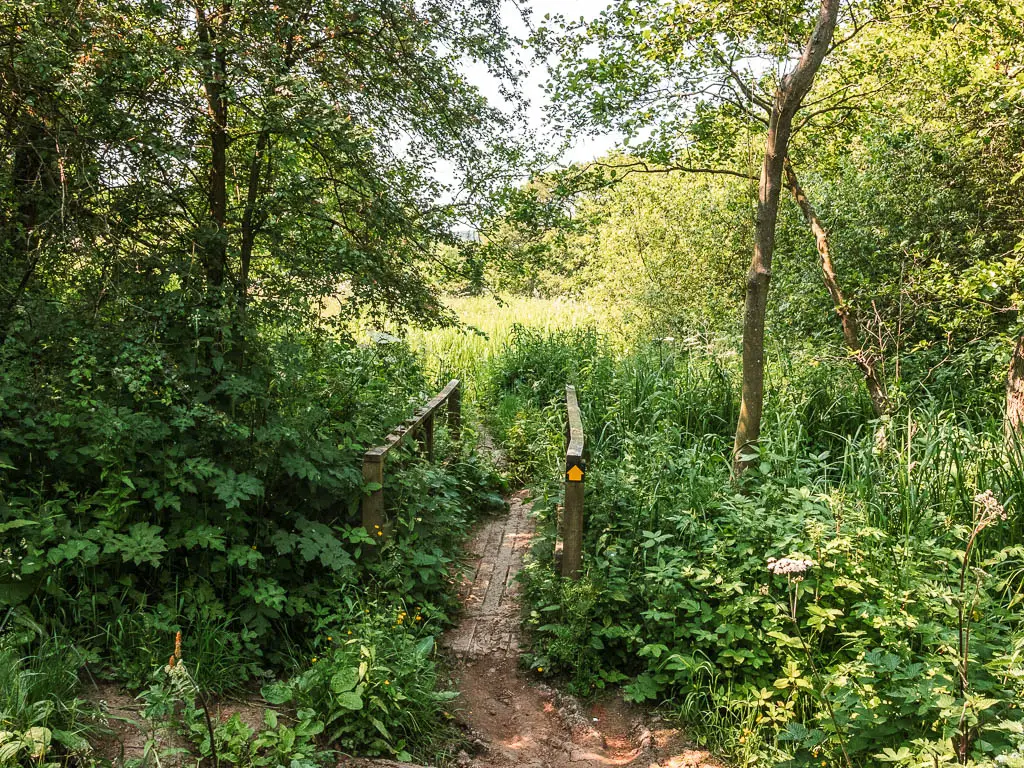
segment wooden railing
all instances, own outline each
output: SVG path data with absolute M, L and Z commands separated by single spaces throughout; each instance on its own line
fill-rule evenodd
M 434 425 L 436 411 L 446 403 L 446 415 L 449 432 L 453 440 L 459 440 L 461 433 L 461 398 L 460 381 L 454 378 L 432 399 L 409 419 L 389 434 L 382 445 L 371 448 L 364 453 L 362 470 L 364 483 L 373 487 L 370 493 L 363 496 L 361 510 L 363 526 L 375 540 L 387 538 L 388 529 L 385 524 L 383 484 L 384 478 L 384 460 L 389 452 L 404 441 L 406 437 L 415 434 L 423 452 L 431 462 L 434 456 Z
M 584 439 L 582 420 L 575 387 L 571 385 L 566 385 L 566 398 L 568 421 L 568 441 L 565 466 L 565 484 L 562 532 L 561 575 L 575 579 L 579 579 L 582 561 L 583 515 L 585 463 L 583 459 Z

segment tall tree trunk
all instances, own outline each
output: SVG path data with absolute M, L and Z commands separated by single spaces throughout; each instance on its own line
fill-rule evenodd
M 831 45 L 838 15 L 839 0 L 822 0 L 815 28 L 794 70 L 782 79 L 776 91 L 769 122 L 765 153 L 760 177 L 758 202 L 755 225 L 754 252 L 747 278 L 743 331 L 741 403 L 733 450 L 733 475 L 737 477 L 751 464 L 748 452 L 759 440 L 763 406 L 764 382 L 764 325 L 784 162 L 787 154 L 793 119 Z
M 204 271 L 212 288 L 221 289 L 227 274 L 227 178 L 228 108 L 226 89 L 227 69 L 227 53 L 223 38 L 228 32 L 231 13 L 231 4 L 225 1 L 214 16 L 208 16 L 203 8 L 196 4 L 195 10 L 207 105 L 211 158 L 208 187 L 208 212 L 211 225 L 202 245 Z
M 1007 379 L 1006 392 L 1005 423 L 1004 423 L 1007 442 L 1011 443 L 1023 437 L 1024 427 L 1024 331 L 1018 339 L 1010 362 Z
M 831 257 L 828 234 L 799 183 L 791 162 L 787 156 L 784 166 L 787 182 L 794 199 L 801 210 L 814 235 L 825 285 L 833 301 L 835 310 L 840 319 L 844 340 L 864 378 L 875 416 L 879 417 L 889 412 L 890 405 L 884 380 L 880 371 L 882 362 L 881 356 L 863 345 L 856 311 L 846 301 L 841 290 Z
M 250 163 L 246 202 L 241 223 L 241 231 L 237 306 L 239 318 L 244 319 L 247 303 L 251 257 L 258 228 L 256 217 L 264 158 L 270 137 L 270 128 L 263 128 L 258 136 L 255 148 Z

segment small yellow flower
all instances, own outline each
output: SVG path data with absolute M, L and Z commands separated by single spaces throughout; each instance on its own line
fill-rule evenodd
M 415 618 L 416 621 L 421 621 L 422 619 L 422 617 L 418 615 Z
M 539 666 L 537 668 L 537 672 L 543 672 L 544 670 L 544 668 Z
M 378 531 L 377 534 L 378 536 L 382 536 L 383 534 L 383 532 L 382 531 Z
M 317 657 L 312 657 L 312 660 L 311 660 L 313 664 L 317 663 L 318 659 Z
M 349 630 L 347 631 L 347 635 L 351 636 L 353 631 Z
M 327 636 L 327 640 L 328 642 L 332 642 L 333 640 L 332 636 Z
M 385 680 L 384 683 L 384 685 L 390 685 L 390 681 L 389 680 Z

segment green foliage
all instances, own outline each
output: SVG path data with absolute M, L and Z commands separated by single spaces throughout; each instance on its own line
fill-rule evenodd
M 94 724 L 94 710 L 76 695 L 79 688 L 78 673 L 85 660 L 76 648 L 57 638 L 33 639 L 29 646 L 16 643 L 12 635 L 0 637 L 0 766 L 7 768 L 22 766 L 52 766 L 65 765 L 74 760 L 87 759 L 91 749 L 88 738 L 98 735 L 100 729 Z
M 244 722 L 237 713 L 214 724 L 208 699 L 189 671 L 184 660 L 174 657 L 171 664 L 156 672 L 156 681 L 139 696 L 144 704 L 143 719 L 150 724 L 153 735 L 158 731 L 176 728 L 189 739 L 201 759 L 211 759 L 216 765 L 228 765 L 240 768 L 314 768 L 327 762 L 330 753 L 322 750 L 315 739 L 323 732 L 324 726 L 311 710 L 299 710 L 294 716 L 267 709 L 263 712 L 263 727 L 255 730 Z M 152 755 L 158 765 L 161 755 L 157 750 L 157 740 L 151 737 L 141 761 L 144 766 Z
M 1021 534 L 1018 501 L 1024 494 L 1019 458 L 1006 452 L 998 424 L 971 422 L 936 409 L 908 411 L 888 422 L 874 422 L 848 371 L 784 357 L 771 366 L 770 435 L 762 442 L 759 466 L 737 488 L 730 479 L 728 461 L 735 388 L 729 357 L 664 342 L 606 360 L 577 360 L 576 366 L 600 374 L 582 379 L 580 396 L 590 452 L 585 511 L 584 578 L 568 584 L 550 571 L 564 433 L 543 427 L 564 405 L 535 406 L 530 418 L 546 444 L 534 447 L 534 457 L 548 457 L 534 506 L 542 521 L 524 578 L 534 646 L 527 664 L 548 674 L 565 675 L 581 694 L 619 683 L 632 701 L 668 702 L 690 721 L 695 732 L 722 753 L 750 765 L 846 764 L 871 765 L 906 746 L 908 766 L 930 750 L 948 754 L 967 732 L 968 753 L 978 766 L 1014 749 L 1019 728 L 1019 641 Z M 977 510 L 974 495 L 987 488 L 1005 503 L 1008 516 L 981 529 L 966 584 L 960 587 L 960 567 Z M 496 368 L 511 381 L 518 360 L 524 377 L 542 369 L 544 337 L 532 339 Z M 960 693 L 958 634 L 965 625 L 970 635 L 967 695 Z M 814 561 L 804 574 L 772 575 L 768 558 Z M 555 336 L 548 351 L 563 348 Z M 886 429 L 885 446 L 874 429 Z
M 505 347 L 495 359 L 488 374 L 492 396 L 509 394 L 523 397 L 541 409 L 565 398 L 565 384 L 590 378 L 593 374 L 591 366 L 602 359 L 597 353 L 602 342 L 594 328 L 567 329 L 547 333 L 518 324 L 513 326 Z
M 236 714 L 228 718 L 215 718 L 209 693 L 197 682 L 185 643 L 179 644 L 169 664 L 160 664 L 151 675 L 152 683 L 140 697 L 144 703 L 143 715 L 153 733 L 173 728 L 188 739 L 198 757 L 241 768 L 310 768 L 327 763 L 335 753 L 325 748 L 356 754 L 390 756 L 410 762 L 414 755 L 427 761 L 435 759 L 459 740 L 445 706 L 458 694 L 442 690 L 434 639 L 444 625 L 444 615 L 434 606 L 345 598 L 340 612 L 324 616 L 314 637 L 300 651 L 291 674 L 263 686 L 260 693 L 267 707 L 263 712 L 263 727 L 253 727 Z M 148 750 L 157 750 L 158 739 L 149 740 Z
M 443 744 L 449 728 L 444 705 L 458 693 L 438 690 L 439 681 L 434 654 L 434 638 L 428 613 L 419 606 L 402 609 L 392 604 L 359 603 L 348 621 L 339 620 L 322 640 L 322 649 L 307 668 L 286 682 L 263 688 L 263 695 L 273 705 L 289 704 L 313 714 L 324 727 L 325 740 L 346 752 L 373 755 L 390 755 L 408 762 L 413 752 L 424 756 Z
M 181 628 L 195 680 L 215 695 L 236 691 L 263 670 L 279 668 L 347 594 L 360 590 L 390 592 L 431 608 L 440 619 L 451 607 L 447 577 L 459 544 L 452 532 L 466 529 L 472 513 L 496 502 L 494 473 L 468 445 L 453 446 L 439 424 L 436 454 L 449 460 L 431 467 L 411 454 L 391 458 L 385 487 L 396 536 L 379 557 L 360 525 L 361 453 L 432 394 L 416 357 L 401 343 L 363 347 L 296 329 L 268 333 L 265 344 L 248 349 L 245 370 L 227 360 L 216 378 L 197 377 L 189 363 L 125 329 L 81 337 L 72 351 L 60 343 L 56 326 L 30 366 L 24 345 L 10 342 L 0 352 L 9 364 L 0 382 L 0 419 L 5 447 L 0 496 L 0 523 L 5 532 L 0 578 L 3 607 L 33 618 L 53 631 L 74 632 L 83 647 L 99 655 L 101 672 L 137 688 L 166 657 L 165 639 Z
M 485 196 L 497 169 L 521 154 L 510 136 L 515 119 L 490 105 L 459 70 L 464 57 L 471 58 L 507 86 L 517 75 L 511 40 L 492 2 L 448 2 L 402 9 L 365 2 L 323 6 L 193 5 L 177 2 L 127 7 L 108 0 L 18 2 L 0 10 L 3 44 L 10 52 L 0 158 L 0 219 L 3 223 L 0 339 L 58 295 L 84 311 L 126 312 L 172 294 L 182 303 L 186 325 L 197 319 L 210 339 L 238 333 L 242 319 L 277 322 L 293 313 L 314 315 L 328 299 L 345 308 L 433 321 L 442 317 L 425 256 L 437 241 L 459 246 L 449 227 L 489 204 Z M 435 200 L 465 183 L 475 191 L 457 204 L 435 204 Z M 451 187 L 436 180 L 431 166 L 442 157 L 451 169 Z

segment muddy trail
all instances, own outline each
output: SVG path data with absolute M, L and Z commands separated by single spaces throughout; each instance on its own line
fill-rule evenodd
M 476 529 L 467 548 L 472 558 L 459 592 L 464 608 L 461 622 L 444 636 L 444 644 L 453 657 L 460 696 L 458 702 L 460 719 L 468 731 L 474 752 L 461 754 L 459 762 L 468 768 L 527 766 L 535 768 L 583 768 L 587 766 L 642 766 L 646 768 L 721 768 L 707 752 L 690 747 L 682 733 L 611 694 L 585 706 L 541 683 L 519 667 L 521 644 L 519 586 L 516 579 L 534 529 L 525 490 L 508 497 L 509 513 L 483 521 Z

